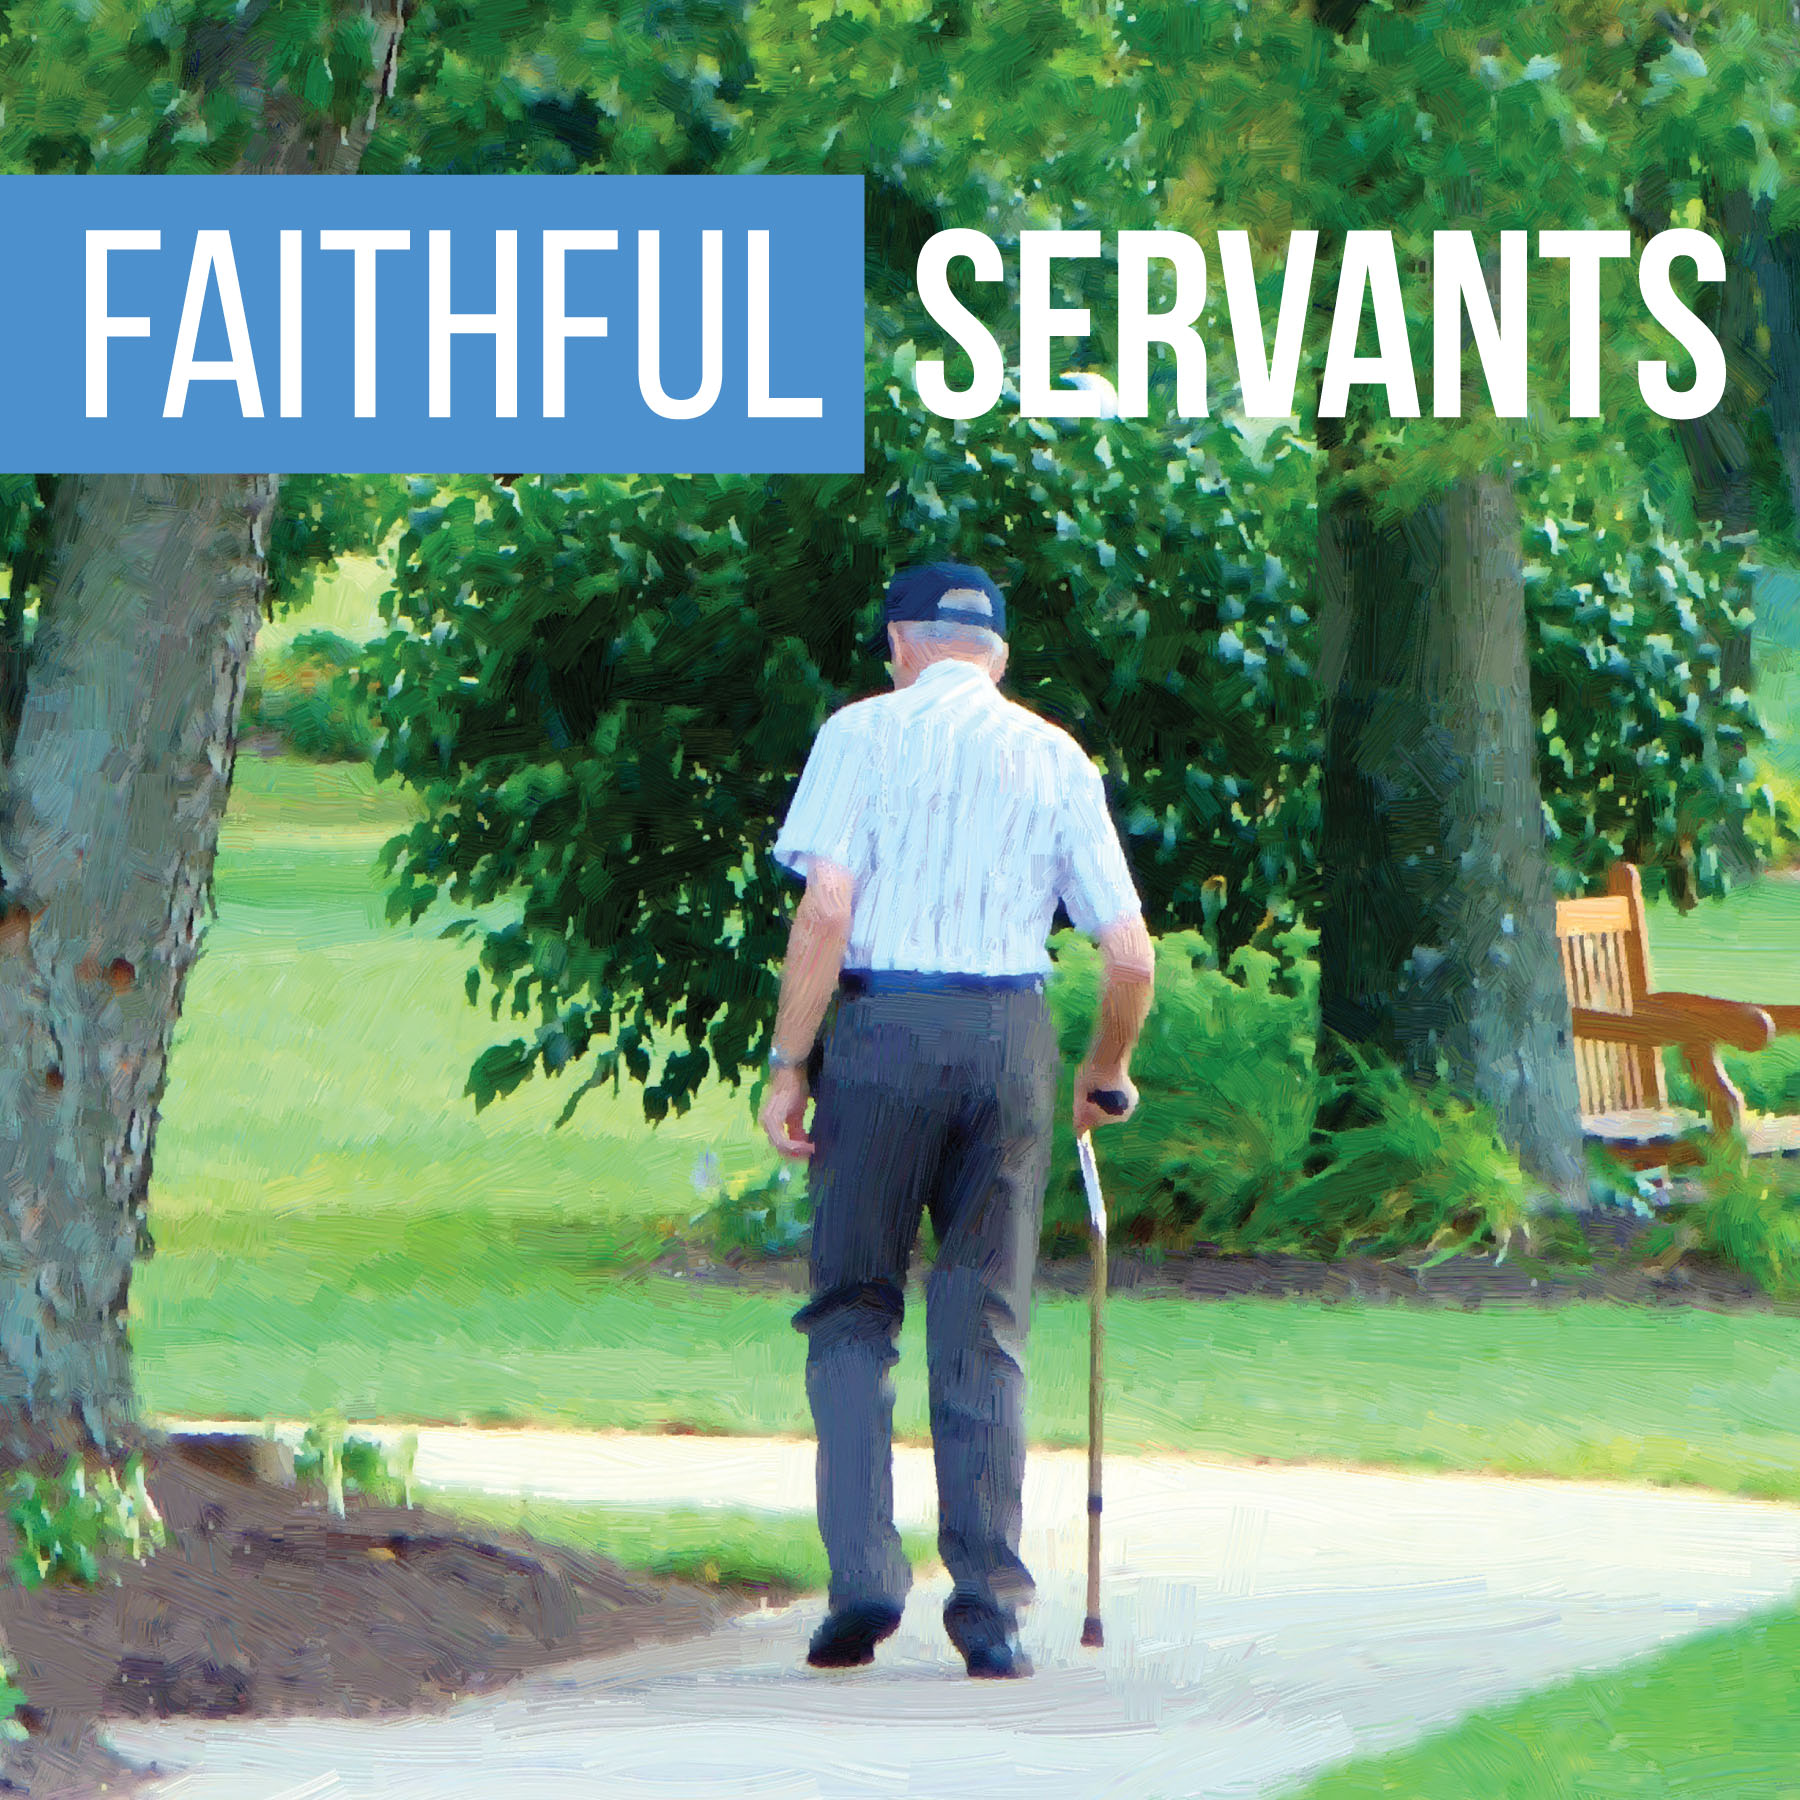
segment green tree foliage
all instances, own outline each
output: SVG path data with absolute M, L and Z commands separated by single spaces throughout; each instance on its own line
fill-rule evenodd
M 1675 225 L 1705 227 L 1724 243 L 1733 279 L 1698 296 L 1696 308 L 1724 344 L 1730 378 L 1724 402 L 1710 416 L 1678 425 L 1675 436 L 1688 467 L 1699 515 L 1722 519 L 1729 530 L 1759 529 L 1766 541 L 1800 550 L 1800 190 L 1793 178 L 1800 146 L 1800 18 L 1784 0 L 1710 0 L 1691 9 L 1658 8 L 1635 22 L 1631 79 L 1622 91 L 1635 125 L 1629 203 L 1634 226 L 1643 234 Z
M 1059 270 L 1057 303 L 1090 307 L 1094 338 L 1068 355 L 1110 371 L 1116 270 L 1110 232 L 1128 226 L 1250 229 L 1268 318 L 1274 318 L 1289 227 L 1390 223 L 1398 230 L 1417 362 L 1429 411 L 1431 232 L 1619 222 L 1646 143 L 1648 17 L 1592 6 L 1372 8 L 1368 40 L 1333 47 L 1299 9 L 1148 3 L 1125 13 L 1039 0 L 1024 6 L 837 5 L 609 16 L 596 37 L 553 8 L 533 11 L 549 50 L 465 34 L 387 115 L 394 167 L 466 167 L 470 137 L 498 145 L 492 166 L 861 171 L 868 182 L 869 457 L 862 478 L 539 478 L 423 484 L 399 550 L 391 635 L 366 664 L 389 767 L 422 787 L 430 814 L 397 855 L 396 912 L 416 914 L 439 893 L 503 907 L 469 986 L 526 1027 L 473 1072 L 478 1101 L 593 1054 L 592 1079 L 640 1079 L 653 1115 L 759 1059 L 788 899 L 765 853 L 812 734 L 828 709 L 884 681 L 869 640 L 885 575 L 910 557 L 958 553 L 993 566 L 1015 600 L 1014 692 L 1075 732 L 1104 765 L 1155 924 L 1196 924 L 1207 877 L 1229 881 L 1228 944 L 1317 893 L 1312 528 L 1322 466 L 1305 426 L 1255 443 L 1239 427 L 1217 267 L 1209 311 L 1211 417 L 1171 423 L 1172 367 L 1153 364 L 1152 420 L 1017 421 L 1012 390 L 988 417 L 957 424 L 927 414 L 912 385 L 914 360 L 946 349 L 913 294 L 918 247 L 943 225 L 978 223 L 1010 250 L 1026 226 L 1102 226 L 1106 254 Z M 1694 533 L 1670 431 L 1639 400 L 1625 355 L 1666 354 L 1624 280 L 1608 288 L 1606 421 L 1569 423 L 1562 300 L 1535 306 L 1533 418 L 1495 422 L 1471 356 L 1465 420 L 1366 424 L 1353 479 L 1398 509 L 1463 468 L 1519 463 L 1541 761 L 1557 866 L 1571 888 L 1623 853 L 1669 868 L 1683 898 L 1722 882 L 1712 839 L 1759 799 L 1744 753 L 1758 733 L 1752 708 L 1719 681 L 1719 645 L 1742 606 L 1738 547 Z M 962 291 L 1014 352 L 1017 259 L 1003 282 Z M 1301 375 L 1306 396 L 1325 348 L 1317 333 Z
M 261 732 L 269 735 L 290 753 L 318 761 L 366 761 L 373 751 L 374 736 L 365 696 L 353 673 L 362 659 L 359 645 L 331 631 L 317 630 L 301 633 L 294 641 L 253 662 L 248 672 L 239 735 L 244 741 Z
M 702 172 L 715 166 L 734 128 L 748 70 L 742 0 L 638 0 L 628 5 L 597 5 L 581 0 L 422 0 L 413 13 L 397 86 L 363 161 L 364 171 L 453 173 Z
M 865 477 L 769 482 L 757 478 L 457 485 L 416 514 L 398 549 L 397 630 L 370 660 L 370 687 L 389 736 L 377 759 L 424 789 L 430 812 L 405 843 L 393 905 L 417 917 L 440 892 L 479 904 L 520 893 L 519 919 L 487 934 L 480 956 L 499 1002 L 538 1022 L 537 1034 L 490 1053 L 475 1073 L 478 1099 L 514 1086 L 539 1061 L 554 1073 L 606 1036 L 594 1074 L 648 1079 L 652 1033 L 674 1032 L 680 1045 L 646 1095 L 653 1112 L 681 1102 L 711 1068 L 728 1076 L 761 1059 L 790 892 L 766 852 L 813 734 L 831 706 L 885 680 L 871 645 L 888 558 L 978 553 L 1012 583 L 1017 613 L 1014 689 L 1107 756 L 1157 922 L 1197 915 L 1203 879 L 1221 873 L 1260 911 L 1299 881 L 1309 806 L 1305 609 L 1259 532 L 1254 479 L 1235 490 L 1209 462 L 1206 435 L 1184 447 L 1138 429 L 1056 430 L 1001 414 L 954 429 L 879 391 L 869 403 L 878 462 Z
M 1333 101 L 1318 113 L 1316 216 L 1342 228 L 1393 222 L 1425 416 L 1397 423 L 1367 394 L 1354 405 L 1325 485 L 1360 487 L 1396 516 L 1468 470 L 1501 465 L 1514 470 L 1522 508 L 1540 768 L 1556 859 L 1568 883 L 1591 881 L 1621 855 L 1639 861 L 1685 905 L 1725 884 L 1719 846 L 1735 840 L 1748 814 L 1767 810 L 1750 753 L 1761 734 L 1744 669 L 1731 669 L 1726 649 L 1749 624 L 1747 539 L 1723 535 L 1716 513 L 1696 510 L 1678 431 L 1647 408 L 1635 378 L 1637 360 L 1671 355 L 1623 261 L 1602 282 L 1602 419 L 1568 419 L 1568 284 L 1545 263 L 1531 268 L 1530 413 L 1519 421 L 1493 417 L 1472 345 L 1464 350 L 1464 418 L 1432 418 L 1430 261 L 1436 231 L 1469 228 L 1485 246 L 1503 229 L 1705 226 L 1732 240 L 1707 198 L 1746 185 L 1784 220 L 1796 201 L 1778 174 L 1795 125 L 1795 34 L 1785 8 L 1706 7 L 1686 22 L 1662 7 L 1586 3 L 1397 5 L 1377 0 L 1357 10 L 1357 30 L 1332 59 Z M 1720 294 L 1687 280 L 1683 297 L 1718 324 Z M 1779 520 L 1775 483 L 1763 481 L 1765 526 Z M 1727 288 L 1755 296 L 1741 261 Z M 1669 374 L 1678 387 L 1692 375 L 1678 352 Z
M 1154 0 L 1126 9 L 1055 0 L 829 0 L 792 8 L 728 0 L 422 0 L 364 167 L 382 170 L 842 171 L 868 180 L 869 455 L 861 478 L 452 480 L 415 495 L 381 479 L 289 478 L 269 544 L 271 598 L 299 599 L 316 569 L 406 522 L 389 639 L 364 665 L 390 766 L 425 789 L 431 813 L 398 856 L 400 912 L 445 888 L 509 916 L 481 945 L 490 996 L 530 1031 L 482 1062 L 478 1098 L 598 1050 L 595 1073 L 642 1078 L 653 1112 L 679 1101 L 704 1073 L 754 1062 L 769 1011 L 785 900 L 763 853 L 813 729 L 829 708 L 883 680 L 866 640 L 884 575 L 906 557 L 952 551 L 989 562 L 1018 602 L 1014 691 L 1071 727 L 1103 762 L 1157 924 L 1193 924 L 1208 876 L 1229 881 L 1228 943 L 1317 895 L 1312 534 L 1322 471 L 1310 423 L 1250 441 L 1233 423 L 1234 378 L 1216 263 L 1204 333 L 1214 347 L 1209 419 L 1170 424 L 1171 365 L 1153 362 L 1151 420 L 1020 424 L 1010 406 L 962 427 L 926 415 L 910 383 L 914 359 L 946 350 L 913 295 L 917 249 L 942 225 L 981 224 L 1009 250 L 1006 279 L 970 299 L 1014 352 L 1018 231 L 1043 224 L 1103 228 L 1103 257 L 1060 269 L 1057 302 L 1091 308 L 1093 339 L 1068 357 L 1110 370 L 1118 228 L 1249 229 L 1270 320 L 1290 227 L 1389 224 L 1399 233 L 1417 364 L 1428 368 L 1428 236 L 1438 228 L 1712 221 L 1740 191 L 1766 210 L 1769 241 L 1792 226 L 1793 28 L 1784 5 L 1740 3 L 1673 15 L 1644 3 L 1369 5 L 1347 39 L 1328 30 L 1353 9 Z M 1555 424 L 1565 385 L 1557 306 L 1539 307 L 1537 413 L 1519 426 L 1492 420 L 1472 370 L 1466 421 L 1350 422 L 1361 433 L 1352 477 L 1398 508 L 1463 467 L 1519 464 L 1546 803 L 1565 880 L 1583 880 L 1619 852 L 1668 868 L 1684 897 L 1722 882 L 1712 839 L 1758 800 L 1744 761 L 1756 720 L 1717 670 L 1740 598 L 1727 545 L 1693 526 L 1682 451 L 1624 378 L 1608 383 L 1604 426 Z M 0 154 L 13 169 L 226 169 L 282 107 L 337 119 L 364 92 L 370 54 L 356 19 L 329 0 L 21 3 L 0 27 Z M 6 490 L 12 591 L 0 620 L 0 699 L 29 620 L 40 492 Z M 1608 286 L 1610 365 L 1666 350 L 1623 281 Z M 247 32 L 257 33 L 261 85 L 215 79 Z M 1301 376 L 1304 404 L 1325 346 L 1315 332 Z
M 1724 650 L 1747 605 L 1742 549 L 1705 530 L 1681 539 L 1642 487 L 1610 492 L 1607 465 L 1583 462 L 1526 480 L 1525 573 L 1532 658 L 1532 706 L 1538 722 L 1540 774 L 1553 851 L 1566 891 L 1582 891 L 1621 858 L 1641 864 L 1651 885 L 1685 906 L 1726 885 L 1720 846 L 1753 817 L 1787 829 L 1751 755 L 1763 732 L 1752 697 L 1724 679 Z
M 334 0 L 120 0 L 13 0 L 0 19 L 0 166 L 13 173 L 218 173 L 238 168 L 260 136 L 285 117 L 302 117 L 322 130 L 342 127 L 366 112 L 377 32 L 366 8 Z
M 1280 439 L 1260 463 L 1217 416 L 1179 433 L 1160 423 L 1021 423 L 1014 399 L 966 426 L 930 418 L 911 389 L 916 343 L 929 324 L 913 293 L 917 247 L 940 226 L 977 219 L 1008 244 L 1022 227 L 1085 215 L 1108 226 L 1153 223 L 1158 145 L 1170 160 L 1216 80 L 1221 118 L 1255 114 L 1254 75 L 1231 7 L 1153 8 L 1135 45 L 1108 18 L 1043 0 L 955 28 L 927 7 L 816 9 L 812 26 L 772 7 L 748 15 L 753 81 L 719 167 L 867 171 L 871 189 L 869 461 L 860 479 L 451 483 L 400 545 L 395 634 L 371 663 L 391 766 L 426 787 L 432 815 L 401 854 L 397 908 L 421 911 L 441 886 L 478 902 L 517 892 L 521 917 L 484 940 L 493 1000 L 534 1021 L 536 1035 L 493 1050 L 474 1072 L 478 1100 L 578 1058 L 601 1036 L 593 1077 L 642 1079 L 652 1113 L 682 1102 L 709 1069 L 731 1076 L 760 1057 L 785 923 L 786 892 L 765 852 L 816 724 L 832 705 L 885 679 L 868 646 L 880 588 L 895 560 L 951 552 L 980 558 L 1010 583 L 1018 609 L 1014 688 L 1080 733 L 1111 767 L 1157 918 L 1173 923 L 1195 908 L 1206 876 L 1227 873 L 1246 934 L 1271 899 L 1301 883 L 1307 795 L 1305 724 L 1304 589 L 1274 553 L 1312 481 L 1305 454 Z M 1155 70 L 1184 45 L 1216 52 L 1189 65 L 1200 89 L 1181 93 Z M 1087 298 L 1106 341 L 1111 265 L 1102 264 Z M 672 1055 L 652 1079 L 654 1033 L 671 1033 Z M 986 302 L 1008 334 L 1006 292 Z M 1265 525 L 1263 490 L 1282 497 Z

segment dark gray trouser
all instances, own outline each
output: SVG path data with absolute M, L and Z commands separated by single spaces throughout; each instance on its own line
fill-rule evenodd
M 1056 1038 L 1041 991 L 1029 990 L 840 996 L 817 1075 L 810 1185 L 814 1204 L 810 1302 L 794 1319 L 809 1338 L 807 1386 L 816 1428 L 818 1520 L 831 1568 L 829 1604 L 903 1603 L 912 1578 L 893 1521 L 891 1378 L 909 1261 L 923 1209 L 929 1209 L 940 1249 L 927 1283 L 927 1365 L 939 1508 L 939 1551 L 955 1583 L 944 1621 L 953 1640 L 964 1649 L 1008 1633 L 1035 1590 L 1019 1554 L 1024 1464 L 1023 1358 L 1048 1167 L 1058 1068 Z

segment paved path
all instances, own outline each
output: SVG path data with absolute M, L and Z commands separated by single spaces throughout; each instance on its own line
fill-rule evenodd
M 916 1588 L 902 1630 L 873 1670 L 820 1677 L 799 1665 L 819 1601 L 748 1615 L 709 1639 L 565 1667 L 432 1717 L 400 1722 L 166 1723 L 116 1728 L 118 1748 L 170 1771 L 142 1800 L 851 1800 L 1239 1800 L 1275 1792 L 1354 1752 L 1385 1749 L 1481 1706 L 1718 1625 L 1800 1589 L 1800 1511 L 1714 1497 L 1597 1486 L 1206 1464 L 1188 1459 L 1114 1458 L 1109 1464 L 1105 1651 L 1081 1650 L 1084 1460 L 1076 1453 L 1037 1453 L 1028 1476 L 1026 1552 L 1041 1591 L 1025 1635 L 1039 1674 L 1027 1684 L 969 1683 L 938 1626 L 943 1581 Z M 806 1510 L 811 1504 L 811 1444 L 758 1440 L 427 1429 L 416 1466 L 421 1483 L 640 1505 L 682 1502 Z M 929 1453 L 905 1448 L 897 1457 L 898 1512 L 924 1526 L 935 1512 Z

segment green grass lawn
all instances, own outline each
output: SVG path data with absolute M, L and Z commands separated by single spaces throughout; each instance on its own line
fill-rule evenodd
M 747 1509 L 686 1508 L 643 1510 L 584 1505 L 533 1498 L 475 1495 L 463 1491 L 421 1490 L 420 1499 L 434 1509 L 474 1526 L 521 1531 L 542 1542 L 605 1555 L 630 1571 L 714 1586 L 763 1588 L 794 1593 L 823 1590 L 830 1572 L 815 1524 L 809 1516 Z M 904 1532 L 901 1537 L 908 1558 L 919 1571 L 936 1565 L 936 1547 L 924 1533 Z
M 808 1426 L 789 1296 L 619 1277 L 700 1210 L 695 1161 L 710 1152 L 728 1177 L 757 1177 L 773 1164 L 739 1093 L 710 1089 L 687 1116 L 647 1128 L 634 1093 L 591 1095 L 569 1127 L 552 1130 L 567 1085 L 539 1080 L 478 1116 L 461 1092 L 469 1062 L 499 1028 L 462 997 L 468 950 L 439 940 L 442 918 L 400 930 L 385 924 L 374 853 L 409 817 L 405 801 L 357 769 L 244 758 L 220 849 L 217 919 L 189 985 L 158 1147 L 152 1221 L 159 1249 L 134 1280 L 133 1330 L 145 1403 L 165 1413 L 552 1421 L 565 1425 L 801 1432 Z M 1773 1494 L 1800 1494 L 1800 1320 L 1596 1308 L 1480 1314 L 1118 1299 L 1111 1310 L 1111 1442 L 1131 1448 L 1688 1481 Z M 1657 915 L 1656 950 L 1662 982 L 1800 1000 L 1800 883 L 1771 883 L 1685 920 Z M 1034 1338 L 1033 1415 L 1040 1440 L 1076 1444 L 1085 1431 L 1085 1310 L 1078 1301 L 1043 1299 Z M 898 1415 L 909 1436 L 926 1430 L 917 1317 L 907 1321 Z M 1722 968 L 1720 931 L 1743 952 L 1743 979 Z
M 1721 997 L 1781 1004 L 1800 1004 L 1800 879 L 1774 877 L 1754 883 L 1717 901 L 1704 901 L 1684 916 L 1665 905 L 1650 911 L 1652 978 L 1658 988 L 1714 994 Z
M 713 1151 L 727 1177 L 767 1171 L 775 1159 L 755 1132 L 743 1096 L 715 1086 L 685 1116 L 648 1131 L 636 1093 L 590 1095 L 567 1128 L 551 1129 L 573 1083 L 537 1081 L 479 1117 L 462 1090 L 472 1058 L 494 1039 L 530 1029 L 468 1005 L 462 988 L 470 950 L 439 935 L 452 909 L 406 929 L 386 925 L 376 852 L 411 819 L 404 800 L 355 767 L 244 756 L 240 761 L 216 875 L 219 913 L 191 979 L 177 1038 L 157 1155 L 156 1230 L 174 1250 L 191 1220 L 229 1244 L 320 1212 L 350 1215 L 322 1226 L 327 1234 L 377 1220 L 408 1230 L 434 1211 L 459 1215 L 480 1238 L 516 1219 L 547 1221 L 592 1259 L 652 1254 L 670 1226 L 683 1225 L 701 1203 L 690 1180 L 700 1153 Z
M 139 1275 L 134 1333 L 145 1400 L 155 1410 L 191 1416 L 306 1417 L 335 1407 L 352 1419 L 551 1423 L 566 1427 L 804 1434 L 809 1427 L 790 1297 L 590 1273 L 519 1236 L 490 1246 L 429 1220 L 397 1244 L 383 1220 L 320 1231 L 317 1216 L 303 1229 L 286 1220 L 259 1244 L 177 1243 Z M 1117 1298 L 1109 1308 L 1109 1444 L 1115 1448 L 1691 1483 L 1800 1499 L 1800 1325 L 1788 1318 L 1581 1306 L 1541 1312 L 1459 1312 Z M 1085 1434 L 1086 1310 L 1078 1301 L 1042 1298 L 1036 1307 L 1031 1360 L 1030 1418 L 1038 1442 L 1079 1445 Z M 917 1440 L 928 1430 L 918 1308 L 908 1317 L 897 1378 L 897 1428 Z
M 1650 911 L 1652 984 L 1658 989 L 1699 993 L 1765 1004 L 1800 1005 L 1800 878 L 1769 877 L 1680 915 L 1665 904 Z M 1754 1111 L 1781 1113 L 1800 1111 L 1800 1037 L 1789 1034 L 1752 1058 L 1730 1052 L 1725 1063 Z M 1665 1053 L 1671 1097 L 1698 1110 L 1705 1109 L 1677 1050 Z
M 1604 1676 L 1575 1680 L 1508 1706 L 1479 1712 L 1407 1751 L 1356 1762 L 1308 1785 L 1290 1800 L 1800 1800 L 1800 1712 L 1794 1704 L 1800 1653 L 1800 1618 L 1785 1610 L 1742 1626 L 1718 1632 Z

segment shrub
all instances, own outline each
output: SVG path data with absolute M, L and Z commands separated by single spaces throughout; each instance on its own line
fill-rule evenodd
M 1727 1051 L 1724 1059 L 1727 1073 L 1744 1094 L 1747 1109 L 1756 1113 L 1800 1113 L 1800 1040 L 1784 1036 L 1766 1049 L 1751 1056 Z M 1705 1116 L 1706 1102 L 1677 1051 L 1665 1054 L 1670 1102 Z
M 1110 1228 L 1116 1242 L 1174 1250 L 1221 1236 L 1224 1219 L 1245 1215 L 1272 1191 L 1300 1178 L 1316 1109 L 1318 1084 L 1311 1068 L 1315 1012 L 1309 996 L 1279 990 L 1276 957 L 1255 950 L 1233 958 L 1240 982 L 1219 973 L 1211 945 L 1197 933 L 1167 934 L 1157 944 L 1157 996 L 1132 1066 L 1142 1098 L 1136 1117 L 1099 1135 Z M 1056 971 L 1048 989 L 1064 1062 L 1051 1183 L 1046 1202 L 1044 1249 L 1050 1255 L 1078 1250 L 1087 1242 L 1087 1215 L 1072 1139 L 1065 1123 L 1072 1100 L 1073 1073 L 1087 1047 L 1098 1002 L 1101 958 L 1088 942 L 1067 933 L 1056 945 Z
M 1761 1114 L 1800 1113 L 1800 1038 L 1785 1035 L 1777 1038 L 1767 1049 L 1751 1054 L 1726 1050 L 1724 1057 L 1726 1072 L 1743 1093 L 1747 1110 Z M 1666 1085 L 1671 1104 L 1705 1116 L 1708 1102 L 1689 1072 L 1680 1050 L 1672 1048 L 1663 1051 Z
M 346 1436 L 342 1423 L 327 1417 L 309 1425 L 296 1452 L 294 1470 L 297 1487 L 323 1487 L 330 1513 L 342 1517 L 346 1496 L 360 1496 L 385 1505 L 413 1506 L 413 1466 L 417 1448 L 417 1437 L 409 1434 L 392 1455 L 374 1440 Z
M 80 1458 L 72 1455 L 60 1477 L 19 1470 L 11 1478 L 12 1505 L 8 1515 L 18 1534 L 20 1548 L 13 1562 L 13 1572 L 28 1589 L 61 1580 L 92 1586 L 99 1581 L 103 1563 L 108 1556 L 125 1555 L 141 1561 L 166 1540 L 162 1520 L 145 1488 L 141 1458 L 133 1455 L 120 1474 L 105 1466 L 91 1476 Z
M 1780 1159 L 1749 1157 L 1740 1137 L 1712 1144 L 1695 1177 L 1704 1199 L 1669 1206 L 1646 1245 L 1648 1255 L 1673 1263 L 1690 1253 L 1738 1270 L 1766 1292 L 1779 1299 L 1800 1299 L 1800 1172 Z
M 15 1678 L 16 1672 L 9 1658 L 0 1657 L 0 1739 L 17 1742 L 28 1736 L 27 1728 L 21 1715 L 29 1697 L 17 1684 Z
M 1240 949 L 1221 973 L 1209 942 L 1195 933 L 1168 935 L 1157 944 L 1157 997 L 1132 1067 L 1142 1098 L 1137 1116 L 1099 1135 L 1111 1234 L 1117 1242 L 1152 1252 L 1185 1252 L 1206 1244 L 1233 1252 L 1284 1251 L 1321 1256 L 1503 1246 L 1528 1213 L 1527 1185 L 1487 1112 L 1439 1091 L 1416 1088 L 1396 1070 L 1357 1060 L 1347 1075 L 1323 1077 L 1315 1069 L 1316 968 L 1310 957 L 1312 934 L 1296 928 L 1276 938 L 1274 952 Z M 1074 1072 L 1092 1031 L 1100 974 L 1099 952 L 1071 935 L 1060 940 L 1050 994 L 1065 1064 L 1059 1112 L 1067 1118 Z M 1044 1250 L 1051 1255 L 1079 1250 L 1087 1241 L 1086 1211 L 1071 1137 L 1059 1129 L 1046 1208 Z M 1360 1124 L 1326 1136 L 1315 1129 L 1321 1105 L 1354 1090 Z
M 785 1166 L 772 1171 L 762 1182 L 735 1188 L 721 1183 L 713 1202 L 689 1220 L 704 1242 L 718 1254 L 757 1257 L 784 1257 L 804 1252 L 811 1224 L 811 1207 L 804 1180 L 796 1179 L 793 1170 Z
M 1528 1217 L 1528 1189 L 1515 1156 L 1500 1140 L 1491 1112 L 1449 1094 L 1418 1088 L 1391 1065 L 1365 1064 L 1330 1085 L 1354 1093 L 1369 1122 L 1333 1133 L 1320 1148 L 1320 1167 L 1304 1180 L 1271 1193 L 1239 1226 L 1236 1235 L 1244 1246 L 1332 1257 L 1356 1252 L 1380 1255 L 1420 1248 L 1445 1256 L 1466 1250 L 1506 1246 Z
M 313 630 L 254 660 L 247 681 L 243 713 L 243 729 L 273 734 L 291 753 L 319 761 L 367 761 L 373 751 L 375 735 L 366 700 L 353 675 L 363 650 L 347 638 L 327 630 Z
M 1442 1091 L 1419 1089 L 1392 1068 L 1354 1059 L 1349 1074 L 1323 1078 L 1316 1070 L 1317 982 L 1313 932 L 1296 926 L 1271 937 L 1271 949 L 1240 948 L 1221 972 L 1213 941 L 1201 933 L 1168 934 L 1157 942 L 1157 997 L 1132 1066 L 1143 1100 L 1137 1117 L 1098 1135 L 1113 1241 L 1148 1254 L 1189 1252 L 1204 1244 L 1235 1252 L 1284 1251 L 1323 1257 L 1503 1247 L 1528 1216 L 1527 1185 L 1489 1114 Z M 1088 1242 L 1087 1212 L 1068 1121 L 1074 1071 L 1086 1049 L 1097 1005 L 1101 958 L 1089 940 L 1069 932 L 1057 938 L 1049 997 L 1064 1062 L 1042 1245 L 1046 1257 L 1080 1253 Z M 689 1222 L 697 1237 L 722 1256 L 784 1256 L 804 1252 L 812 1212 L 802 1176 L 784 1166 L 752 1186 L 728 1187 L 708 1156 L 695 1171 L 696 1190 L 715 1196 Z M 1321 1106 L 1349 1094 L 1358 1125 L 1326 1135 L 1317 1128 Z M 929 1220 L 921 1224 L 921 1254 L 933 1254 Z

